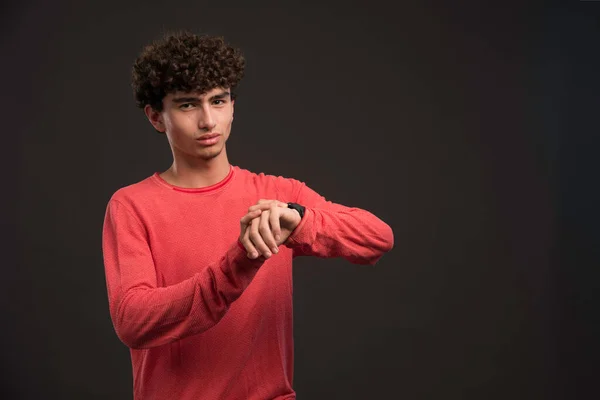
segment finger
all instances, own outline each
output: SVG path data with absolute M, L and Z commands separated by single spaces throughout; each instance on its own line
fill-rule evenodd
M 258 258 L 259 254 L 252 242 L 249 238 L 249 232 L 248 227 L 252 220 L 260 215 L 261 211 L 259 210 L 254 210 L 256 211 L 250 212 L 240 219 L 240 231 L 241 229 L 240 237 L 240 241 L 246 250 L 249 258 L 253 259 Z
M 248 258 L 254 259 L 259 257 L 261 255 L 260 254 L 250 239 L 250 231 L 248 228 L 244 234 L 244 235 L 241 240 L 242 244 L 246 250 Z
M 246 229 L 251 221 L 255 218 L 259 216 L 262 211 L 257 209 L 249 212 L 244 216 L 241 218 L 240 222 L 240 226 L 241 230 L 242 230 Z
M 259 217 L 251 221 L 249 228 L 250 233 L 249 234 L 250 239 L 254 245 L 259 254 L 264 256 L 264 257 L 268 258 L 272 255 L 270 250 L 264 241 L 259 231 L 260 221 Z
M 263 204 L 256 204 L 248 208 L 248 212 L 254 212 L 258 210 L 260 211 L 264 211 L 270 209 L 270 205 L 266 203 L 261 203 Z
M 257 250 L 250 239 L 249 236 L 250 231 L 248 230 L 247 229 L 240 240 L 240 241 L 244 247 L 246 249 L 248 258 L 253 259 L 259 258 L 259 254 Z
M 274 204 L 276 204 L 281 207 L 287 207 L 287 203 L 282 202 L 277 200 L 272 200 L 260 199 L 257 203 L 249 207 L 248 211 L 253 211 L 259 209 L 264 210 L 268 209 Z
M 249 213 L 241 219 L 240 224 L 241 226 L 240 241 L 246 250 L 248 257 L 252 259 L 256 258 L 260 255 L 249 238 L 249 231 L 248 227 L 252 219 L 256 218 L 260 215 L 260 211 L 257 212 Z
M 280 220 L 281 212 L 276 208 L 280 205 L 275 205 L 271 210 L 269 214 L 269 222 L 271 229 L 271 231 L 277 244 L 279 244 L 281 239 L 281 233 Z
M 278 254 L 278 247 L 275 239 L 271 230 L 270 222 L 270 218 L 271 212 L 263 212 L 260 217 L 259 230 L 261 236 L 266 244 L 274 254 Z

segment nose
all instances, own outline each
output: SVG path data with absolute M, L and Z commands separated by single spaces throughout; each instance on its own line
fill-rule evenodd
M 199 128 L 205 131 L 211 131 L 215 128 L 216 124 L 216 122 L 214 116 L 213 116 L 210 108 L 204 108 L 199 118 L 198 123 Z

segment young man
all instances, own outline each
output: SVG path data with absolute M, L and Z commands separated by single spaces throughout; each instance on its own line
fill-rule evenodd
M 367 211 L 330 202 L 298 180 L 253 173 L 229 163 L 226 150 L 234 113 L 234 91 L 243 75 L 245 61 L 239 51 L 230 47 L 220 37 L 198 36 L 185 32 L 170 35 L 146 47 L 133 66 L 133 87 L 137 101 L 155 130 L 165 134 L 172 150 L 173 162 L 169 169 L 116 191 L 108 203 L 103 231 L 103 252 L 111 317 L 118 336 L 131 350 L 135 399 L 243 399 L 248 400 L 293 399 L 292 259 L 297 256 L 340 257 L 357 264 L 374 264 L 393 247 L 393 233 L 389 226 Z

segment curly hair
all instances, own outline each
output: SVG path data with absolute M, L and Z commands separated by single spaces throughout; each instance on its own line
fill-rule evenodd
M 243 77 L 245 66 L 245 60 L 239 49 L 233 48 L 226 44 L 223 37 L 206 35 L 199 36 L 187 31 L 166 34 L 163 38 L 145 47 L 135 62 L 132 69 L 132 86 L 137 106 L 143 109 L 148 103 L 156 110 L 161 112 L 163 106 L 162 101 L 167 94 L 179 91 L 198 91 L 203 93 L 218 87 L 228 88 L 233 92 Z

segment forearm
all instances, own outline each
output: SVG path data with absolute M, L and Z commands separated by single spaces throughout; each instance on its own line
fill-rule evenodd
M 339 205 L 335 205 L 324 209 L 307 207 L 303 219 L 286 242 L 287 246 L 294 249 L 295 255 L 310 255 L 320 257 L 340 257 L 356 264 L 374 264 L 387 252 L 392 249 L 394 243 L 393 232 L 390 226 L 371 213 L 363 209 L 346 207 Z
M 116 332 L 120 339 L 131 348 L 149 348 L 163 345 L 188 336 L 201 333 L 211 328 L 221 320 L 231 305 L 243 292 L 250 283 L 265 259 L 249 260 L 244 251 L 234 244 L 218 263 L 208 266 L 192 277 L 175 285 L 164 287 L 157 287 L 153 283 L 142 279 L 127 287 L 119 287 L 114 279 L 115 290 L 111 298 L 111 314 Z

